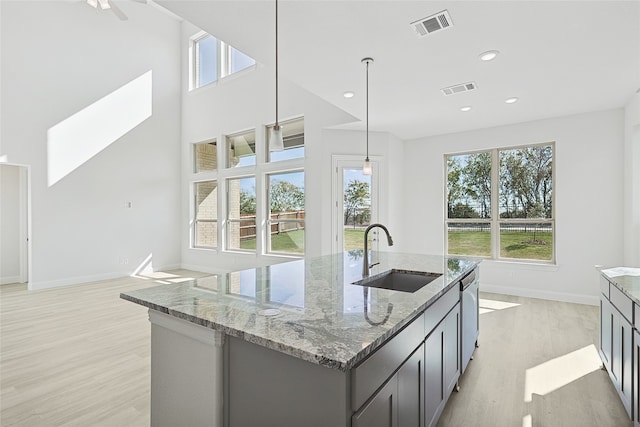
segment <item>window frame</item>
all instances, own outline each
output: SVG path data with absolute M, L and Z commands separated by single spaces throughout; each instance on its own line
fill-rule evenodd
M 450 223 L 479 224 L 489 224 L 490 232 L 490 256 L 460 254 L 464 256 L 471 256 L 498 261 L 521 263 L 531 263 L 547 265 L 557 265 L 556 254 L 557 235 L 556 228 L 556 195 L 557 191 L 556 180 L 556 141 L 545 142 L 528 144 L 451 153 L 445 153 L 443 157 L 444 161 L 444 254 L 449 257 L 449 232 L 448 228 Z M 550 146 L 552 151 L 551 162 L 552 187 L 551 198 L 551 218 L 500 218 L 500 151 L 519 150 L 534 147 L 544 147 Z M 489 218 L 449 218 L 448 207 L 448 178 L 449 172 L 447 160 L 449 157 L 485 153 L 491 153 L 491 194 L 490 199 L 491 213 Z M 512 225 L 533 224 L 549 224 L 552 235 L 551 259 L 516 258 L 501 256 L 501 226 L 506 224 Z
M 189 38 L 189 91 L 191 91 L 216 84 L 231 76 L 237 75 L 257 68 L 257 61 L 253 58 L 235 47 L 204 31 L 200 31 Z M 216 46 L 216 56 L 215 60 L 216 70 L 216 79 L 206 84 L 199 84 L 199 66 L 200 58 L 198 50 L 199 42 L 211 36 L 215 40 Z M 240 70 L 232 72 L 231 67 L 231 52 L 232 48 L 236 50 L 254 61 L 253 64 Z

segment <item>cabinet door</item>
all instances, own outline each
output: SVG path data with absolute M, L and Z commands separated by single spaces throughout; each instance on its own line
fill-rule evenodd
M 352 427 L 398 427 L 398 388 L 397 375 L 394 375 L 387 383 L 373 398 L 369 403 L 365 405 L 362 409 L 352 416 Z
M 424 412 L 425 426 L 435 425 L 444 405 L 445 392 L 443 387 L 444 383 L 444 322 L 433 330 L 426 340 L 424 345 L 425 359 L 425 382 L 424 380 L 425 395 Z
M 631 410 L 633 379 L 632 373 L 633 359 L 633 345 L 632 341 L 633 337 L 633 331 L 631 325 L 627 320 L 620 316 L 619 320 L 620 338 L 619 346 L 621 355 L 620 366 L 621 367 L 619 379 L 620 383 L 620 392 L 623 403 L 630 416 L 631 414 Z
M 632 367 L 633 375 L 633 390 L 632 395 L 634 400 L 633 403 L 633 420 L 636 422 L 640 422 L 640 392 L 640 334 L 636 331 L 634 331 L 633 358 L 633 363 Z
M 601 295 L 600 306 L 600 352 L 601 358 L 606 369 L 611 373 L 612 368 L 611 364 L 612 348 L 612 312 L 610 304 L 608 300 Z
M 444 378 L 445 401 L 454 388 L 460 376 L 460 350 L 459 346 L 460 342 L 460 304 L 458 303 L 447 316 L 444 321 Z
M 398 418 L 399 426 L 404 427 L 422 427 L 422 418 L 424 402 L 424 345 L 423 343 L 403 365 L 397 373 L 398 389 Z

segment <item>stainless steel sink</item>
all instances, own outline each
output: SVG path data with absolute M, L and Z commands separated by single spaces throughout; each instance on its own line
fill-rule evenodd
M 392 270 L 354 282 L 351 284 L 369 287 L 381 288 L 398 291 L 413 293 L 434 280 L 443 275 L 439 273 L 422 272 L 401 270 L 392 269 Z

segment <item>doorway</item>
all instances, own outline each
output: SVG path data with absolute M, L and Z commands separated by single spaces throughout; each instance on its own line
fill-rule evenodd
M 29 171 L 28 166 L 0 163 L 0 246 L 2 250 L 0 254 L 0 285 L 12 283 L 29 283 L 29 242 L 28 238 L 29 210 L 28 204 L 29 190 Z
M 334 156 L 333 161 L 334 165 L 334 200 L 335 212 L 333 221 L 334 241 L 333 253 L 339 253 L 345 251 L 362 256 L 364 249 L 364 233 L 367 226 L 378 221 L 379 195 L 379 162 L 371 157 L 372 175 L 364 175 L 362 172 L 363 156 Z M 376 228 L 370 233 L 371 249 L 377 250 L 378 241 Z

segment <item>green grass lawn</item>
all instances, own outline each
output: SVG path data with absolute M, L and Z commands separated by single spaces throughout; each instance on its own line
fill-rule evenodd
M 552 234 L 547 232 L 537 232 L 534 239 L 546 244 L 533 243 L 533 233 L 517 231 L 511 232 L 503 231 L 501 234 L 500 253 L 501 258 L 515 258 L 539 260 L 552 260 Z M 450 255 L 491 256 L 491 241 L 489 232 L 475 231 L 451 231 L 449 235 L 448 249 Z M 272 252 L 304 253 L 304 230 L 296 230 L 272 235 Z M 356 229 L 344 228 L 344 251 L 363 249 L 364 229 Z M 256 239 L 242 240 L 240 249 L 255 250 Z
M 533 232 L 511 231 L 503 231 L 500 236 L 500 257 L 505 258 L 514 258 L 540 260 L 551 260 L 553 247 L 552 238 L 552 234 L 548 232 L 537 232 L 535 236 L 536 243 L 533 242 Z M 456 255 L 491 256 L 491 241 L 489 232 L 473 231 L 451 231 L 449 234 L 449 254 Z
M 282 232 L 278 234 L 273 234 L 271 237 L 272 251 L 275 252 L 298 253 L 304 253 L 304 230 L 295 230 L 288 232 Z M 255 250 L 256 246 L 256 239 L 247 239 L 240 242 L 241 249 L 250 250 Z

